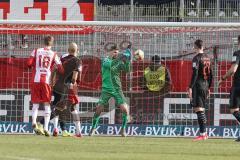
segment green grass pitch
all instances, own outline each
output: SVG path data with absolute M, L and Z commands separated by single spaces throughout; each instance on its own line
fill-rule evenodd
M 235 160 L 240 159 L 240 143 L 232 141 L 234 139 L 210 139 L 206 141 L 196 142 L 192 142 L 192 139 L 178 138 L 160 138 L 138 137 L 129 137 L 125 138 L 117 137 L 86 137 L 79 139 L 71 137 L 68 138 L 58 137 L 59 138 L 28 135 L 0 135 L 0 160 L 86 160 L 152 160 Z

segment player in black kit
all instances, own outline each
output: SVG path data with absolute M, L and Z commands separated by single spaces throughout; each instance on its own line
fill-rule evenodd
M 233 81 L 231 90 L 230 95 L 230 111 L 240 124 L 240 113 L 239 109 L 240 103 L 240 69 L 239 65 L 240 61 L 240 50 L 238 50 L 233 53 L 232 62 L 232 63 L 231 67 L 223 77 L 219 80 L 218 85 L 220 86 L 222 83 L 224 81 L 229 77 L 233 75 Z M 240 34 L 238 37 L 238 46 L 240 46 Z M 240 137 L 238 137 L 236 141 L 240 141 Z
M 78 47 L 76 43 L 72 42 L 69 46 L 67 55 L 66 53 L 61 57 L 61 61 L 63 65 L 64 70 L 64 74 L 56 74 L 56 81 L 53 87 L 53 92 L 54 100 L 52 104 L 53 108 L 53 110 L 51 114 L 51 119 L 54 119 L 54 127 L 53 136 L 58 136 L 58 119 L 60 122 L 60 126 L 62 130 L 62 136 L 64 137 L 71 136 L 71 134 L 67 132 L 65 125 L 64 115 L 64 111 L 69 107 L 71 112 L 76 129 L 76 137 L 82 137 L 81 133 L 79 112 L 76 107 L 76 106 L 79 102 L 77 92 L 77 81 L 80 81 L 81 73 L 82 68 L 81 61 L 77 56 L 78 52 Z M 39 122 L 42 124 L 44 123 L 44 119 L 43 119 Z
M 205 53 L 203 51 L 203 41 L 201 40 L 196 40 L 194 43 L 194 50 L 196 51 L 197 55 L 193 57 L 192 63 L 192 67 L 193 71 L 192 76 L 191 83 L 189 86 L 188 92 L 191 103 L 194 110 L 197 115 L 199 127 L 200 129 L 200 135 L 193 140 L 195 141 L 202 140 L 206 140 L 208 137 L 206 130 L 206 118 L 205 111 L 206 101 L 209 96 L 210 92 L 210 88 L 212 83 L 212 77 L 211 62 L 209 56 Z

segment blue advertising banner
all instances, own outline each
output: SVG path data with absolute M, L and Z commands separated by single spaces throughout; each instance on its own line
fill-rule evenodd
M 199 130 L 197 126 L 169 126 L 149 125 L 128 125 L 127 130 L 127 134 L 130 136 L 152 136 L 165 137 L 163 136 L 170 137 L 176 137 L 183 136 L 187 137 L 196 136 L 199 134 Z M 0 122 L 0 133 L 3 134 L 32 134 L 33 132 L 31 125 L 31 123 L 15 122 Z M 240 128 L 238 127 L 228 127 L 216 126 L 212 126 L 207 128 L 208 133 L 210 138 L 211 137 L 212 137 L 235 138 L 239 136 L 240 136 Z M 113 135 L 117 135 L 120 133 L 121 125 L 99 125 L 97 129 L 96 128 L 96 133 L 97 135 L 101 135 L 101 134 L 110 136 Z M 84 124 L 81 126 L 81 130 L 83 135 L 87 135 L 92 125 L 88 124 Z M 75 133 L 75 126 L 72 124 L 67 124 L 67 128 L 69 132 L 74 133 Z M 51 132 L 53 130 L 52 125 L 49 128 Z

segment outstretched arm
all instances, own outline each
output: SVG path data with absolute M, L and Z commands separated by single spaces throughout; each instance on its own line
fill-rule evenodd
M 50 80 L 50 85 L 52 88 L 55 84 L 57 79 L 57 72 L 56 68 L 54 68 L 51 75 Z
M 238 64 L 235 63 L 231 65 L 231 67 L 223 77 L 219 80 L 218 85 L 220 86 L 222 83 L 224 81 L 229 77 L 233 75 L 236 71 L 238 67 Z
M 37 49 L 36 49 L 34 50 L 33 50 L 30 56 L 27 61 L 27 67 L 30 68 L 32 67 L 35 61 Z
M 62 74 L 64 73 L 64 69 L 60 60 L 60 59 L 56 53 L 54 54 L 56 54 L 54 58 L 54 61 L 53 61 L 55 64 L 59 73 Z
M 130 62 L 131 58 L 131 51 L 129 47 L 128 49 L 126 49 L 122 55 L 122 61 L 123 63 L 121 69 L 125 72 L 127 73 L 130 72 L 131 66 L 130 67 L 131 61 Z
M 234 52 L 233 55 L 232 59 L 232 63 L 231 67 L 223 77 L 219 80 L 218 85 L 220 86 L 222 83 L 224 81 L 229 77 L 233 75 L 237 70 L 240 60 L 240 57 L 238 52 Z

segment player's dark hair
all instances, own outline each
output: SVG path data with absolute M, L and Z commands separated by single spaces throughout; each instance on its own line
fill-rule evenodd
M 117 50 L 118 50 L 118 48 L 117 44 L 115 44 L 110 47 L 110 51 Z
M 52 40 L 53 42 L 53 37 L 49 35 L 48 35 L 44 37 L 44 45 L 48 46 L 51 45 Z
M 153 55 L 151 59 L 153 63 L 159 63 L 161 59 L 160 58 L 158 55 L 154 55 L 154 57 Z
M 238 42 L 240 45 L 240 35 L 238 35 Z
M 203 46 L 203 41 L 199 39 L 195 41 L 194 44 L 198 49 L 201 49 Z

